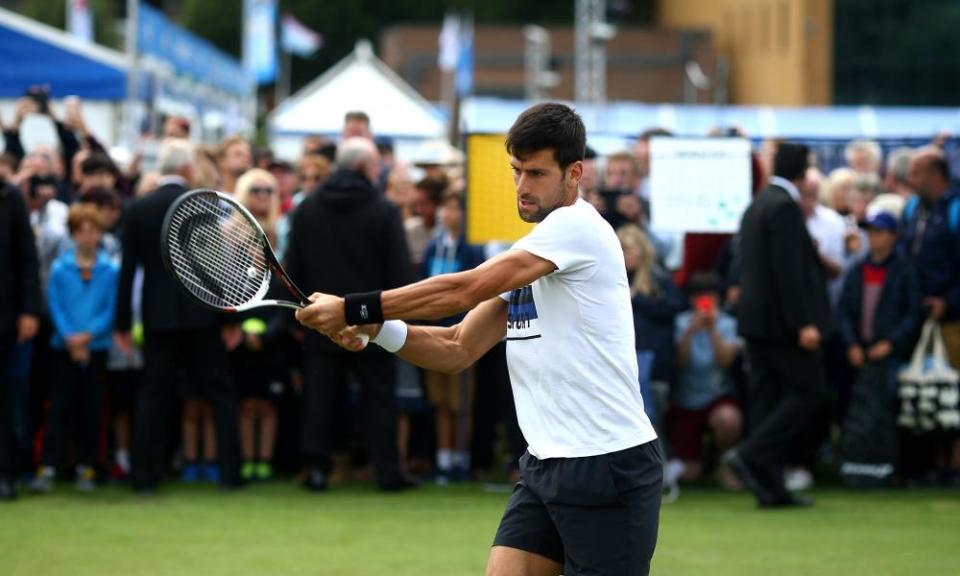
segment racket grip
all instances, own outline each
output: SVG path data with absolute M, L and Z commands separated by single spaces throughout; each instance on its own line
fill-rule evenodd
M 362 342 L 365 348 L 368 345 L 370 338 L 366 333 L 359 333 L 357 336 Z

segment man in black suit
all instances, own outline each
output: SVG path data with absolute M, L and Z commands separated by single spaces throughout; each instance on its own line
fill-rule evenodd
M 0 180 L 0 501 L 13 500 L 16 496 L 14 483 L 15 465 L 13 434 L 13 391 L 9 371 L 15 342 L 24 342 L 33 338 L 37 332 L 40 307 L 40 292 L 38 270 L 38 261 L 34 237 L 24 201 L 18 189 Z
M 379 173 L 378 152 L 372 140 L 355 136 L 342 142 L 337 151 L 337 169 L 319 190 L 303 201 L 294 214 L 285 265 L 288 272 L 305 290 L 339 295 L 405 285 L 410 281 L 410 262 L 402 220 L 398 210 L 386 200 L 375 186 Z M 409 484 L 399 470 L 397 435 L 396 376 L 395 358 L 378 347 L 370 347 L 357 355 L 343 350 L 315 331 L 308 331 L 305 337 L 303 415 L 301 422 L 301 450 L 309 467 L 305 487 L 315 491 L 326 490 L 338 420 L 335 416 L 345 408 L 338 402 L 351 374 L 359 381 L 361 388 L 363 417 L 375 469 L 377 486 L 384 491 L 406 488 Z
M 236 397 L 226 373 L 226 350 L 221 337 L 221 316 L 198 306 L 186 297 L 164 268 L 160 252 L 162 223 L 169 206 L 186 191 L 193 174 L 194 149 L 186 140 L 168 139 L 162 144 L 158 159 L 161 176 L 157 190 L 131 204 L 125 217 L 122 238 L 123 253 L 115 323 L 117 341 L 121 348 L 130 349 L 131 306 L 134 277 L 138 266 L 143 268 L 142 318 L 145 336 L 143 376 L 137 392 L 132 452 L 132 482 L 137 492 L 153 493 L 163 477 L 172 404 L 180 368 L 193 385 L 206 391 L 215 419 L 221 487 L 230 488 L 238 484 L 238 443 Z
M 798 199 L 808 165 L 809 151 L 806 146 L 784 143 L 779 146 L 774 159 L 774 174 L 768 186 L 753 201 L 743 216 L 740 229 L 742 266 L 738 321 L 739 332 L 746 339 L 749 368 L 748 412 L 749 432 L 745 440 L 727 455 L 726 460 L 731 469 L 755 495 L 763 508 L 808 505 L 810 501 L 792 496 L 783 485 L 783 470 L 793 442 L 817 413 L 825 395 L 825 378 L 820 338 L 828 331 L 829 313 L 825 276 L 817 250 L 807 230 Z

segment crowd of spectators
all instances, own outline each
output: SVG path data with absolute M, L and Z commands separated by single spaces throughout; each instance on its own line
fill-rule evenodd
M 339 140 L 309 137 L 297 162 L 282 161 L 240 136 L 228 136 L 213 147 L 192 143 L 190 122 L 173 116 L 164 123 L 156 162 L 120 160 L 86 128 L 80 103 L 72 102 L 60 114 L 25 97 L 3 129 L 5 146 L 0 167 L 0 498 L 13 498 L 18 480 L 39 494 L 55 489 L 57 477 L 73 476 L 77 489 L 91 491 L 106 481 L 130 481 L 136 490 L 149 494 L 175 473 L 184 482 L 213 482 L 228 490 L 284 472 L 313 492 L 353 480 L 374 481 L 381 490 L 403 490 L 417 478 L 444 484 L 465 479 L 517 478 L 516 461 L 525 448 L 512 404 L 503 343 L 493 348 L 474 368 L 454 377 L 420 370 L 374 347 L 355 355 L 338 350 L 318 335 L 300 330 L 287 310 L 262 309 L 234 318 L 204 312 L 183 297 L 159 265 L 159 225 L 166 207 L 188 188 L 213 188 L 236 196 L 262 226 L 291 276 L 307 290 L 343 294 L 398 286 L 429 276 L 472 268 L 504 247 L 471 245 L 464 234 L 468 193 L 462 165 L 409 165 L 394 159 L 391 139 L 377 136 L 364 112 L 347 113 Z M 910 354 L 925 316 L 939 321 L 951 362 L 960 367 L 960 212 L 944 152 L 935 146 L 894 149 L 885 158 L 876 142 L 854 141 L 846 149 L 846 165 L 823 174 L 814 155 L 800 183 L 797 200 L 815 247 L 833 321 L 819 343 L 829 393 L 810 415 L 808 428 L 789 454 L 785 480 L 790 489 L 808 488 L 818 473 L 837 463 L 834 429 L 842 432 L 857 374 L 867 362 L 887 362 L 890 375 Z M 647 410 L 667 448 L 666 483 L 703 482 L 709 472 L 726 490 L 741 488 L 722 455 L 751 433 L 749 367 L 738 325 L 742 247 L 736 234 L 679 234 L 662 232 L 650 207 L 649 141 L 672 134 L 658 128 L 641 132 L 633 147 L 602 156 L 588 148 L 580 193 L 611 223 L 621 241 L 633 302 L 639 381 Z M 898 479 L 911 484 L 958 484 L 960 445 L 952 435 L 903 435 Z M 48 116 L 60 145 L 23 150 L 18 130 L 29 114 Z M 761 191 L 771 178 L 779 142 L 761 142 L 752 158 L 753 193 Z

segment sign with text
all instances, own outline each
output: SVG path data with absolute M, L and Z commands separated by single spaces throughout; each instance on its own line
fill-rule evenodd
M 751 149 L 749 140 L 738 138 L 653 138 L 650 142 L 650 172 L 649 181 L 651 213 L 651 227 L 657 230 L 683 232 L 731 233 L 738 230 L 741 216 L 751 201 Z

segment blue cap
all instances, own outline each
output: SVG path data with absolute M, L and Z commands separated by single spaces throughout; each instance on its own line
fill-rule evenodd
M 897 219 L 890 213 L 881 211 L 868 216 L 866 221 L 864 223 L 864 229 L 881 230 L 896 232 L 898 228 Z

